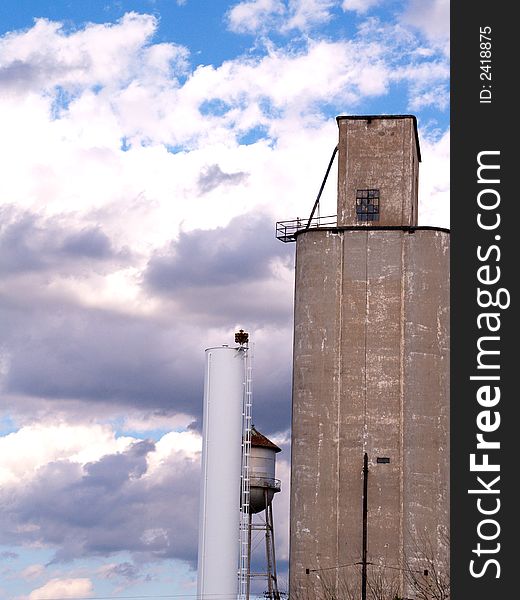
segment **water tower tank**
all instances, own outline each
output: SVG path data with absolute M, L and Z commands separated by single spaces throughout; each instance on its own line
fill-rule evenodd
M 252 426 L 251 437 L 250 478 L 250 511 L 253 515 L 266 509 L 270 505 L 275 493 L 280 491 L 281 488 L 279 480 L 275 478 L 276 454 L 282 450 Z

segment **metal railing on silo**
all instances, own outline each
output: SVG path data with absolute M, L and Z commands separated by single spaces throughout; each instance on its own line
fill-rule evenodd
M 296 236 L 298 232 L 308 229 L 335 227 L 337 226 L 337 215 L 330 215 L 329 216 L 319 217 L 315 217 L 308 219 L 302 219 L 298 218 L 293 220 L 283 221 L 276 222 L 276 238 L 285 243 L 296 241 Z

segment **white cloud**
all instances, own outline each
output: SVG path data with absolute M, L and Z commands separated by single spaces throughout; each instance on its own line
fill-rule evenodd
M 46 217 L 54 216 L 69 230 L 77 225 L 97 227 L 100 222 L 115 247 L 132 246 L 133 265 L 122 265 L 104 274 L 83 272 L 79 278 L 66 273 L 52 281 L 52 294 L 66 296 L 84 305 L 132 310 L 148 314 L 157 308 L 139 292 L 139 273 L 151 251 L 176 235 L 182 223 L 183 230 L 226 225 L 234 215 L 248 212 L 260 204 L 275 217 L 291 216 L 294 201 L 310 203 L 309 185 L 303 177 L 296 182 L 290 175 L 303 158 L 311 170 L 301 170 L 315 189 L 323 169 L 304 148 L 323 149 L 327 156 L 336 136 L 334 125 L 323 121 L 313 108 L 317 103 L 335 98 L 347 103 L 364 96 L 382 94 L 385 89 L 385 67 L 378 57 L 349 43 L 317 42 L 297 54 L 276 50 L 261 59 L 229 61 L 218 67 L 199 67 L 181 88 L 156 86 L 153 82 L 132 81 L 111 95 L 89 90 L 79 93 L 58 118 L 52 118 L 52 99 L 47 95 L 26 94 L 22 99 L 4 99 L 1 119 L 5 143 L 0 150 L 2 162 L 12 164 L 0 183 L 2 199 Z M 224 173 L 247 173 L 239 185 L 226 188 L 226 203 L 218 202 L 222 191 L 217 187 L 201 198 L 198 182 L 205 169 L 214 164 Z M 228 114 L 201 118 L 198 106 L 212 96 L 231 106 Z M 257 127 L 264 128 L 267 140 L 249 145 L 238 145 L 234 137 Z M 190 152 L 169 153 L 165 144 L 185 145 Z M 121 148 L 121 138 L 126 138 L 131 147 L 125 151 Z M 279 140 L 276 149 L 268 142 L 269 138 Z M 55 34 L 58 48 L 64 34 Z M 276 203 L 267 203 L 266 198 L 277 198 Z
M 198 433 L 189 431 L 183 432 L 170 432 L 166 434 L 156 443 L 154 451 L 148 454 L 147 458 L 148 466 L 147 477 L 161 477 L 161 469 L 168 469 L 165 466 L 169 459 L 177 453 L 183 457 L 193 460 L 198 460 L 202 445 L 201 437 Z
M 336 0 L 289 0 L 289 18 L 282 28 L 284 30 L 298 29 L 304 31 L 317 24 L 328 22 L 332 18 L 331 11 L 336 3 Z
M 418 28 L 426 37 L 433 41 L 443 45 L 446 55 L 449 51 L 448 42 L 450 35 L 450 0 L 434 0 L 427 2 L 423 0 L 409 0 L 409 4 L 402 16 L 403 22 Z
M 350 105 L 359 101 L 365 93 L 361 87 L 366 79 L 363 72 L 365 68 L 371 68 L 379 62 L 382 70 L 385 64 L 385 46 L 375 44 L 370 46 L 363 43 L 345 42 L 310 41 L 306 49 L 294 53 L 274 48 L 261 59 L 226 62 L 219 68 L 207 67 L 197 69 L 183 87 L 179 94 L 183 101 L 198 98 L 216 97 L 233 106 L 246 101 L 248 106 L 259 106 L 256 125 L 268 126 L 271 136 L 276 136 L 278 123 L 289 118 L 289 112 L 300 118 L 302 127 L 308 125 L 310 116 L 316 125 L 316 114 L 311 111 L 319 102 L 334 101 Z M 241 129 L 242 111 L 231 114 L 234 126 Z M 244 112 L 246 118 L 252 113 Z M 225 115 L 221 121 L 227 121 Z
M 307 41 L 296 48 L 267 45 L 264 52 L 195 68 L 181 83 L 174 77 L 186 54 L 178 46 L 151 42 L 157 24 L 154 18 L 131 13 L 114 25 L 88 26 L 71 34 L 49 21 L 40 21 L 30 30 L 3 36 L 0 49 L 4 64 L 28 68 L 23 90 L 11 81 L 13 93 L 0 97 L 1 163 L 9 166 L 0 180 L 0 202 L 12 221 L 2 220 L 0 232 L 26 223 L 24 244 L 3 246 L 19 253 L 19 263 L 36 256 L 47 265 L 45 269 L 11 269 L 4 299 L 12 335 L 8 350 L 2 356 L 5 396 L 13 404 L 52 411 L 51 403 L 77 415 L 81 397 L 117 405 L 133 385 L 132 404 L 149 411 L 179 402 L 173 409 L 191 419 L 186 380 L 197 361 L 193 336 L 202 342 L 216 333 L 228 336 L 236 320 L 252 321 L 255 327 L 269 327 L 268 319 L 284 330 L 290 327 L 292 272 L 285 260 L 290 248 L 271 250 L 256 263 L 270 269 L 269 277 L 248 281 L 249 302 L 243 303 L 242 287 L 235 285 L 232 300 L 225 285 L 205 289 L 214 302 L 212 311 L 200 291 L 202 285 L 185 286 L 173 295 L 146 287 L 146 273 L 153 258 L 175 246 L 181 235 L 229 227 L 239 215 L 263 215 L 265 223 L 257 232 L 271 238 L 276 220 L 308 216 L 337 135 L 336 123 L 325 115 L 332 104 L 340 114 L 360 112 L 365 101 L 384 96 L 393 84 L 410 91 L 410 106 L 443 105 L 446 101 L 447 63 L 431 53 L 404 27 L 366 19 L 353 39 Z M 58 251 L 66 233 L 98 232 L 111 252 L 107 261 L 61 259 Z M 34 74 L 43 63 L 53 84 L 70 85 L 74 96 L 57 106 L 58 96 Z M 322 200 L 322 214 L 335 214 L 334 170 Z M 104 53 L 122 55 L 116 78 L 111 78 Z M 181 359 L 165 352 L 169 343 L 188 348 Z M 138 341 L 144 335 L 154 344 L 144 353 Z M 312 5 L 291 2 L 293 14 Z M 173 377 L 183 381 L 181 389 L 170 392 Z M 117 382 L 105 371 L 125 373 Z M 65 355 L 68 370 L 54 379 L 49 373 L 63 373 Z M 326 18 L 329 3 L 320 3 L 323 14 Z M 37 350 L 51 341 L 51 352 Z M 238 232 L 229 230 L 232 240 Z
M 443 110 L 447 108 L 449 104 L 449 87 L 448 83 L 449 73 L 449 65 L 443 61 L 431 61 L 428 65 L 420 64 L 412 64 L 401 67 L 397 67 L 390 77 L 395 81 L 404 80 L 410 82 L 409 93 L 409 106 L 412 111 L 417 111 L 430 106 Z
M 1 182 L 2 199 L 50 214 L 68 214 L 74 219 L 89 220 L 94 225 L 102 219 L 114 241 L 120 245 L 131 239 L 133 250 L 145 250 L 164 243 L 179 226 L 191 222 L 190 212 L 222 226 L 237 212 L 245 212 L 244 192 L 246 188 L 250 204 L 269 194 L 264 184 L 259 187 L 258 174 L 264 178 L 274 155 L 279 163 L 279 147 L 297 139 L 300 130 L 329 131 L 318 108 L 321 102 L 334 102 L 345 111 L 355 111 L 363 99 L 385 94 L 390 80 L 409 85 L 413 97 L 425 99 L 424 88 L 442 76 L 429 57 L 402 65 L 388 64 L 392 46 L 400 42 L 387 37 L 386 31 L 373 31 L 369 43 L 364 28 L 358 41 L 312 42 L 297 52 L 272 47 L 263 57 L 225 61 L 220 67 L 201 66 L 181 85 L 167 76 L 167 67 L 177 47 L 165 44 L 150 45 L 149 40 L 155 26 L 154 19 L 131 14 L 114 26 L 102 26 L 66 35 L 56 24 L 40 23 L 33 29 L 45 28 L 45 55 L 57 55 L 63 64 L 85 54 L 85 37 L 97 35 L 105 43 L 88 45 L 89 56 L 79 73 L 71 74 L 77 89 L 70 103 L 53 116 L 53 98 L 41 88 L 48 85 L 31 78 L 30 84 L 35 93 L 2 101 L 3 161 L 13 165 Z M 225 173 L 242 172 L 251 174 L 241 187 L 231 191 L 225 205 L 194 199 L 201 170 L 215 163 L 215 155 L 222 158 L 217 165 Z M 4 41 L 3 51 L 7 61 L 21 60 L 33 70 L 39 62 L 31 31 L 21 34 L 10 34 Z M 106 74 L 105 48 L 117 48 L 117 54 L 132 58 L 117 64 L 118 78 Z M 267 141 L 246 146 L 237 144 L 237 137 L 256 129 L 263 131 Z M 216 100 L 226 107 L 221 114 L 200 114 L 199 109 L 208 100 Z M 308 10 L 311 4 L 292 4 L 294 14 Z M 321 3 L 314 15 L 327 14 L 327 4 Z M 407 39 L 407 52 L 413 53 L 413 40 Z M 182 150 L 176 154 L 168 153 L 166 146 Z M 127 215 L 123 224 L 119 218 L 122 209 Z M 276 154 L 269 140 L 277 140 Z M 64 82 L 62 75 L 49 83 Z M 125 276 L 130 286 L 132 270 Z M 75 71 L 59 67 L 57 71 Z M 103 86 L 96 92 L 92 86 Z M 441 74 L 446 79 L 446 66 Z
M 334 9 L 340 5 L 344 12 L 355 12 L 359 16 L 364 16 L 370 11 L 384 3 L 381 0 L 315 0 L 245 0 L 232 6 L 227 15 L 229 29 L 237 33 L 265 34 L 271 31 L 286 33 L 293 31 L 307 32 L 312 28 L 328 22 L 334 17 Z M 438 42 L 449 37 L 449 0 L 436 0 L 426 3 L 422 0 L 409 0 L 401 16 L 402 23 L 416 28 L 432 41 Z
M 33 425 L 25 427 L 0 438 L 0 484 L 7 485 L 31 479 L 40 467 L 55 461 L 66 460 L 82 465 L 99 459 L 106 454 L 124 451 L 134 440 L 128 437 L 116 437 L 108 426 L 96 425 L 91 426 L 81 425 L 73 426 L 64 423 L 57 425 Z
M 183 47 L 172 44 L 158 44 L 147 52 L 146 47 L 157 26 L 157 21 L 153 16 L 127 13 L 117 24 L 89 24 L 84 29 L 70 33 L 64 32 L 61 24 L 38 18 L 33 27 L 24 32 L 13 32 L 6 35 L 0 40 L 0 54 L 3 58 L 0 79 L 4 86 L 4 93 L 10 89 L 18 93 L 41 89 L 50 90 L 55 86 L 61 86 L 73 92 L 78 88 L 99 85 L 111 88 L 122 85 L 132 77 L 152 75 L 165 77 L 184 69 L 187 52 Z
M 422 160 L 419 177 L 419 224 L 450 228 L 450 213 L 449 209 L 450 203 L 450 135 L 449 131 L 440 136 L 431 139 L 427 137 L 421 139 L 421 148 Z
M 92 594 L 94 590 L 91 580 L 87 578 L 78 578 L 62 579 L 54 578 L 42 586 L 32 591 L 28 596 L 28 600 L 40 600 L 60 598 L 64 598 L 71 599 L 84 597 Z
M 198 68 L 174 98 L 158 95 L 149 87 L 131 85 L 110 98 L 87 91 L 74 100 L 59 119 L 50 119 L 50 100 L 45 97 L 28 96 L 25 102 L 5 102 L 3 135 L 13 143 L 3 145 L 4 160 L 14 164 L 1 183 L 3 197 L 19 206 L 95 225 L 101 221 L 112 239 L 118 246 L 132 240 L 132 250 L 146 251 L 174 236 L 182 218 L 185 226 L 223 225 L 235 214 L 247 211 L 243 187 L 248 187 L 248 204 L 270 196 L 280 187 L 270 174 L 279 157 L 267 141 L 239 147 L 234 136 L 255 127 L 266 127 L 266 136 L 279 137 L 299 136 L 298 129 L 310 125 L 314 128 L 309 140 L 320 136 L 319 119 L 312 115 L 299 121 L 297 116 L 318 101 L 333 96 L 356 97 L 344 88 L 352 81 L 352 90 L 356 90 L 356 79 L 366 88 L 359 70 L 337 77 L 330 57 L 336 53 L 345 62 L 353 52 L 340 44 L 318 43 L 307 52 L 292 56 L 280 51 L 258 61 L 231 61 L 218 68 L 208 67 Z M 203 169 L 214 163 L 217 155 L 220 170 L 228 173 L 253 171 L 242 187 L 229 191 L 226 204 L 216 205 L 213 197 L 197 200 L 197 182 Z M 229 116 L 201 118 L 197 108 L 205 98 L 216 96 L 233 107 Z M 191 140 L 199 140 L 192 152 L 168 153 L 163 144 L 185 144 Z M 127 152 L 119 148 L 123 136 L 135 141 Z M 96 296 L 109 296 L 114 287 L 109 285 L 105 294 L 97 281 Z M 126 277 L 130 285 L 133 275 L 128 269 Z M 271 105 L 275 114 L 263 106 L 264 101 Z M 125 210 L 125 221 L 120 220 L 121 210 Z M 148 108 L 153 105 L 158 107 L 156 114 Z M 133 109 L 127 102 L 131 95 Z M 247 108 L 241 108 L 247 98 Z
M 343 0 L 342 5 L 343 10 L 348 11 L 354 11 L 362 14 L 367 12 L 371 8 L 376 6 L 381 3 L 381 0 Z
M 22 570 L 20 574 L 22 578 L 31 580 L 40 577 L 45 571 L 45 566 L 41 564 L 32 564 Z
M 273 18 L 284 14 L 285 10 L 285 6 L 283 0 L 251 0 L 249 1 L 241 2 L 233 6 L 228 13 L 229 26 L 231 30 L 239 33 L 254 32 L 262 29 L 267 25 L 266 19 L 272 20 Z
M 167 557 L 193 561 L 196 547 L 196 528 L 198 505 L 198 486 L 201 439 L 198 433 L 191 431 L 167 433 L 157 442 L 117 436 L 106 425 L 101 433 L 99 426 L 81 427 L 63 425 L 58 429 L 50 425 L 39 429 L 26 428 L 0 439 L 0 472 L 2 476 L 0 498 L 5 517 L 0 528 L 0 543 L 10 543 L 19 546 L 35 545 L 56 550 L 55 561 L 99 555 L 110 556 L 123 551 L 145 554 L 150 558 Z M 63 597 L 58 591 L 74 593 L 78 588 L 68 580 L 53 580 L 32 593 L 35 598 L 41 591 L 43 597 Z M 39 566 L 33 566 L 22 574 L 27 578 L 42 575 Z M 129 574 L 129 569 L 121 567 L 117 572 Z M 12 459 L 18 455 L 19 461 L 15 466 Z
M 306 31 L 315 26 L 329 21 L 332 17 L 332 11 L 338 0 L 289 0 L 285 1 L 279 0 L 249 0 L 234 5 L 228 13 L 228 23 L 231 30 L 238 33 L 264 33 L 272 29 L 285 33 L 295 30 Z
M 359 78 L 359 89 L 362 94 L 366 96 L 376 96 L 386 93 L 389 76 L 388 71 L 383 64 L 378 65 L 376 64 L 362 68 Z
M 108 425 L 72 425 L 64 423 L 58 425 L 51 424 L 27 426 L 0 438 L 0 472 L 2 476 L 0 483 L 7 486 L 30 480 L 35 477 L 39 469 L 54 462 L 64 461 L 77 464 L 81 467 L 101 460 L 104 456 L 123 453 L 139 440 L 135 437 L 117 436 L 114 430 Z M 172 431 L 163 435 L 155 445 L 153 450 L 146 456 L 149 468 L 148 476 L 164 467 L 164 463 L 177 452 L 192 460 L 198 460 L 201 444 L 200 435 L 194 431 L 186 431 L 176 432 Z

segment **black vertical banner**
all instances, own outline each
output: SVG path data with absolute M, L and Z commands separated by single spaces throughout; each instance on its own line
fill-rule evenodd
M 520 178 L 520 166 L 514 164 L 518 155 L 518 119 L 515 98 L 519 75 L 516 25 L 511 3 L 453 0 L 451 7 L 451 280 L 452 284 L 451 311 L 452 324 L 451 345 L 451 580 L 453 600 L 489 600 L 519 596 L 513 584 L 517 550 L 515 541 L 519 520 L 520 496 L 514 488 L 520 474 L 520 436 L 518 411 L 519 397 L 513 380 L 520 375 L 515 339 L 520 333 L 516 314 L 518 302 L 512 286 L 519 275 L 518 192 L 512 181 Z

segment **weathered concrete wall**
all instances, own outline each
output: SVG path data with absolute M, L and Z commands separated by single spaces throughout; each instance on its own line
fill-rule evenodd
M 404 550 L 413 565 L 416 561 L 417 551 L 431 551 L 440 568 L 449 569 L 449 484 L 450 464 L 449 441 L 450 432 L 449 413 L 449 353 L 450 349 L 449 322 L 449 234 L 417 231 L 409 240 L 406 255 L 404 329 L 404 358 L 403 391 L 405 400 L 403 408 L 405 485 L 403 491 L 404 506 L 406 510 L 403 529 Z M 437 531 L 437 536 L 430 533 Z
M 415 118 L 411 116 L 396 116 L 394 117 L 338 117 L 339 133 L 338 162 L 338 226 L 367 225 L 396 226 L 417 226 L 419 150 Z M 356 215 L 356 193 L 357 189 L 380 189 L 380 216 L 377 222 L 358 222 Z
M 291 561 L 295 575 L 301 575 L 307 566 L 336 564 L 338 556 L 338 452 L 341 353 L 340 349 L 342 276 L 342 237 L 338 235 L 305 235 L 309 251 L 297 254 L 298 291 L 295 300 L 295 311 L 302 316 L 295 323 L 294 370 L 294 397 L 299 399 L 293 403 L 292 455 L 292 484 L 296 484 L 291 493 Z M 298 576 L 295 590 L 305 585 L 308 579 Z
M 448 550 L 440 533 L 449 524 L 449 383 L 449 234 L 439 230 L 359 230 L 310 230 L 297 237 L 293 395 L 290 590 L 294 598 L 319 598 L 323 579 L 340 590 L 346 579 L 354 589 L 359 583 L 359 566 L 333 568 L 361 561 L 362 544 L 362 472 L 364 451 L 369 456 L 368 517 L 368 560 L 382 567 L 403 567 L 413 556 L 419 534 L 440 555 Z M 402 572 L 394 568 L 383 571 L 406 593 Z M 389 464 L 376 463 L 379 456 L 391 459 Z

